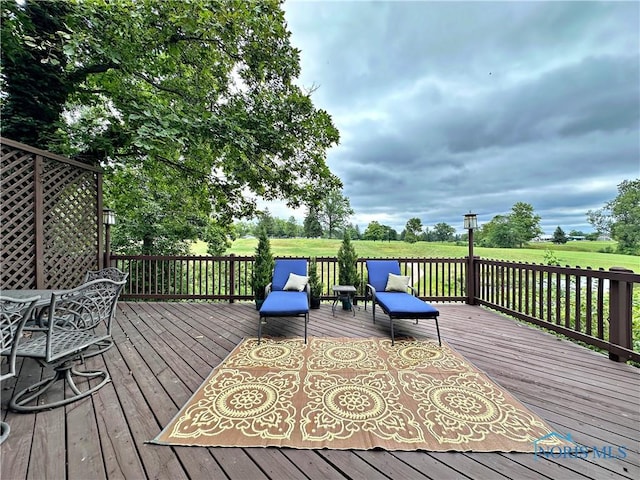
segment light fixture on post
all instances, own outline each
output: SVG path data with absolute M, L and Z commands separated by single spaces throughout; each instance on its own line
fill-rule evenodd
M 103 208 L 103 223 L 105 226 L 105 239 L 104 262 L 104 267 L 110 267 L 110 227 L 116 223 L 116 219 L 115 212 L 108 208 Z
M 477 228 L 477 215 L 473 213 L 469 213 L 464 215 L 464 228 L 468 230 L 472 230 Z
M 475 304 L 475 275 L 473 251 L 474 242 L 473 235 L 473 230 L 477 228 L 477 215 L 470 212 L 464 215 L 464 228 L 468 230 L 468 247 L 467 270 L 467 304 L 471 305 Z

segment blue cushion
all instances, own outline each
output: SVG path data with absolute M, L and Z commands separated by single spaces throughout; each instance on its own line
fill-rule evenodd
M 294 273 L 303 276 L 307 276 L 307 259 L 279 259 L 275 261 L 274 271 L 272 281 L 272 291 L 282 291 L 287 282 L 290 273 Z
M 288 291 L 272 291 L 266 298 L 260 309 L 260 315 L 264 317 L 269 316 L 287 316 L 303 314 L 309 311 L 308 297 L 306 292 Z
M 399 262 L 395 260 L 367 260 L 366 262 L 368 274 L 368 283 L 372 285 L 376 290 L 378 292 L 384 292 L 387 282 L 389 273 L 397 275 L 401 274 Z
M 401 318 L 434 318 L 439 315 L 439 311 L 431 305 L 408 293 L 396 292 L 381 292 L 376 294 L 376 300 L 389 316 Z

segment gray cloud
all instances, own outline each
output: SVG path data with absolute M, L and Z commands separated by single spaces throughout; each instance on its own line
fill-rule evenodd
M 329 166 L 341 179 L 355 213 L 353 220 L 363 230 L 372 219 L 401 230 L 408 219 L 417 216 L 427 225 L 445 221 L 461 231 L 462 215 L 469 210 L 477 211 L 481 223 L 506 212 L 519 200 L 532 204 L 548 234 L 559 225 L 564 229 L 590 230 L 585 213 L 616 197 L 619 182 L 640 177 L 640 48 L 638 43 L 640 4 L 631 2 L 293 2 L 284 5 L 293 44 L 302 50 L 302 86 L 318 86 L 313 98 L 316 105 L 329 111 L 341 133 L 341 144 L 328 153 Z

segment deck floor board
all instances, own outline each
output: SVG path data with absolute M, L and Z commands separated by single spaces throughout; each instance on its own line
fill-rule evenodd
M 120 302 L 113 333 L 116 346 L 101 356 L 87 360 L 88 366 L 105 365 L 113 380 L 88 399 L 38 414 L 20 414 L 6 410 L 12 390 L 28 386 L 43 374 L 41 367 L 31 360 L 19 361 L 19 376 L 2 383 L 2 417 L 11 424 L 11 436 L 0 448 L 0 478 L 10 480 L 58 478 L 159 479 L 324 479 L 328 478 L 381 479 L 535 479 L 623 479 L 640 478 L 640 369 L 611 361 L 606 356 L 481 307 L 458 304 L 438 304 L 442 339 L 561 433 L 571 433 L 577 441 L 601 449 L 608 445 L 625 446 L 627 458 L 536 458 L 531 454 L 503 453 L 405 452 L 291 449 L 170 447 L 147 443 L 170 421 L 208 375 L 244 338 L 257 336 L 258 315 L 252 303 L 162 302 Z M 353 337 L 390 336 L 389 319 L 377 308 L 375 325 L 372 321 L 371 306 L 358 305 L 354 315 L 338 306 L 333 314 L 330 303 L 324 302 L 319 310 L 311 310 L 308 336 Z M 303 336 L 303 318 L 270 318 L 262 333 L 267 336 Z M 434 321 L 396 321 L 396 335 L 436 340 Z M 62 390 L 51 394 L 61 396 Z

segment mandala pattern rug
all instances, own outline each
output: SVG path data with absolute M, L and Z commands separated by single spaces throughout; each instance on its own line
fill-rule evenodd
M 449 346 L 411 339 L 397 339 L 393 347 L 389 338 L 310 338 L 306 346 L 302 338 L 278 339 L 244 339 L 210 375 L 175 417 L 151 443 L 166 445 L 247 447 L 270 446 L 310 449 L 362 449 L 501 452 L 534 452 L 534 442 L 549 448 L 565 444 L 552 433 L 548 425 Z

